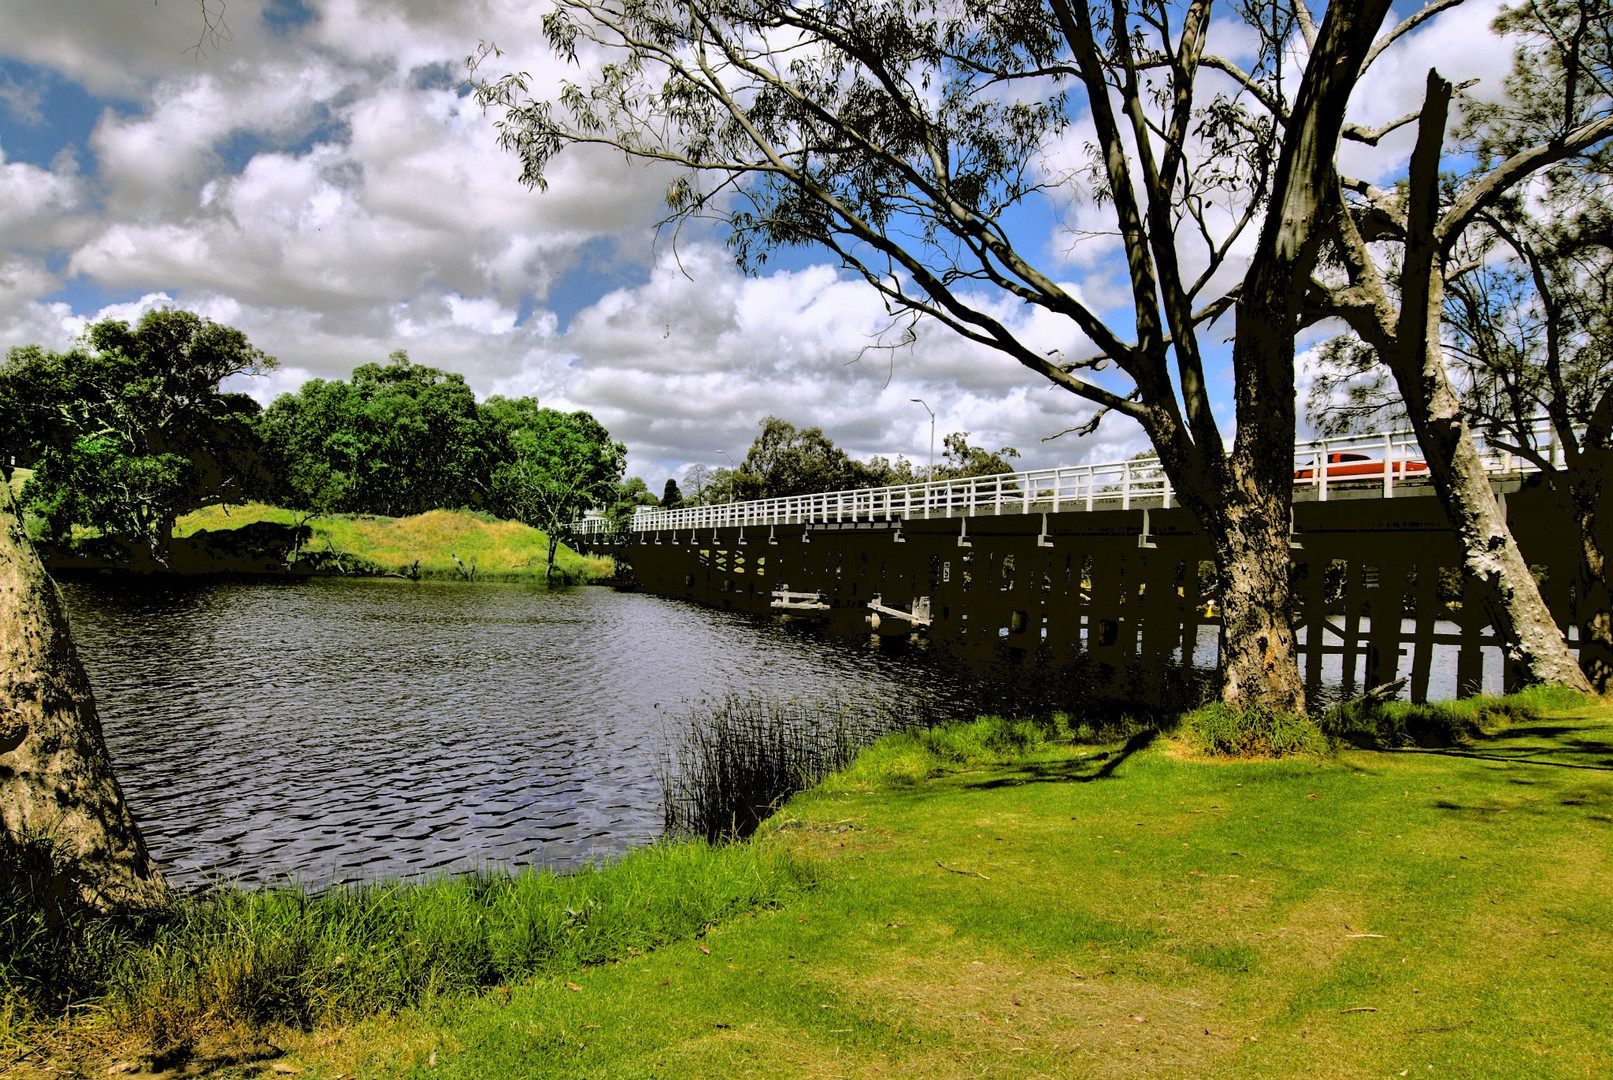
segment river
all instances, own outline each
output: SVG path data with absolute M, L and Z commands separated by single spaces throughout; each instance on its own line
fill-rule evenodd
M 116 775 L 159 863 L 176 885 L 300 883 L 315 888 L 342 881 L 420 877 L 487 866 L 576 866 L 654 839 L 663 829 L 659 775 L 669 735 L 692 708 L 728 695 L 895 701 L 941 716 L 971 714 L 1025 688 L 1023 671 L 995 680 L 933 651 L 831 636 L 815 628 L 600 587 L 549 590 L 532 585 L 325 578 L 284 582 L 208 579 L 168 582 L 98 577 L 63 582 L 76 641 L 92 681 Z M 1455 693 L 1454 648 L 1436 651 L 1432 697 Z M 1215 630 L 1204 628 L 1194 660 L 1214 663 Z M 1324 665 L 1325 679 L 1336 684 L 1341 663 L 1335 654 Z M 1499 655 L 1487 667 L 1487 689 L 1498 690 Z
M 654 839 L 663 827 L 657 770 L 672 716 L 727 693 L 854 699 L 877 695 L 944 704 L 960 699 L 958 684 L 941 658 L 827 638 L 805 628 L 602 587 L 554 590 L 519 584 L 336 579 L 278 582 L 82 579 L 63 582 L 74 634 L 95 691 L 109 750 L 128 802 L 165 874 L 179 886 L 300 882 L 314 888 L 345 880 L 414 877 L 486 866 L 577 865 Z

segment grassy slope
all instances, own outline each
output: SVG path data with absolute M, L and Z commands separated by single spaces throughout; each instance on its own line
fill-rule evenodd
M 435 510 L 405 519 L 350 514 L 310 520 L 314 535 L 309 547 L 320 551 L 328 547 L 389 569 L 401 570 L 419 558 L 422 574 L 435 577 L 461 577 L 451 554 L 468 564 L 475 562 L 478 577 L 500 578 L 542 576 L 547 559 L 547 534 L 517 522 L 492 520 L 462 511 Z M 239 506 L 206 508 L 180 518 L 175 534 L 183 538 L 203 529 L 214 530 L 236 528 L 261 520 L 290 525 L 295 519 L 290 511 L 255 503 Z M 608 559 L 580 555 L 562 544 L 557 555 L 557 567 L 572 580 L 602 580 L 613 571 Z
M 1592 1076 L 1613 1068 L 1613 706 L 1581 704 L 1455 752 L 1347 753 L 1335 762 L 1211 764 L 1182 761 L 1173 747 L 1046 748 L 1012 763 L 966 762 L 937 770 L 937 756 L 912 738 L 885 743 L 819 790 L 793 801 L 764 840 L 816 862 L 821 884 L 801 898 L 628 961 L 580 969 L 456 1003 L 290 1039 L 292 1061 L 318 1075 L 469 1077 L 830 1076 Z

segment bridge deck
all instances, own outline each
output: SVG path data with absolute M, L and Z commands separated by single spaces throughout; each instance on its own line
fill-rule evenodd
M 942 518 L 1172 508 L 1178 501 L 1156 458 L 1141 459 L 867 489 L 832 492 L 664 510 L 647 508 L 631 519 L 630 532 L 645 533 L 700 529 L 866 521 L 924 521 Z M 1313 441 L 1296 446 L 1294 465 L 1295 502 L 1376 499 L 1429 494 L 1426 466 L 1421 460 L 1414 437 L 1406 431 Z M 1534 466 L 1506 451 L 1483 447 L 1486 466 L 1499 490 L 1515 486 Z M 602 515 L 572 524 L 573 534 L 584 537 L 609 533 L 611 526 Z
M 1070 508 L 1044 516 L 979 511 L 974 517 L 808 522 L 753 528 L 733 525 L 602 535 L 585 546 L 618 556 L 630 580 L 646 591 L 737 611 L 814 619 L 834 633 L 912 638 L 1000 671 L 1002 664 L 1089 662 L 1095 678 L 1122 680 L 1127 695 L 1145 700 L 1164 691 L 1169 670 L 1217 663 L 1220 595 L 1209 542 L 1187 509 L 1137 506 L 1090 513 Z M 1293 616 L 1304 679 L 1312 694 L 1344 694 L 1404 677 L 1413 700 L 1506 689 L 1517 677 L 1502 654 L 1490 613 L 1494 587 L 1464 572 L 1461 547 L 1438 501 L 1422 485 L 1421 497 L 1305 501 L 1295 507 L 1292 547 Z M 1549 492 L 1527 486 L 1509 499 L 1515 534 L 1556 619 L 1572 635 L 1576 560 L 1573 529 Z

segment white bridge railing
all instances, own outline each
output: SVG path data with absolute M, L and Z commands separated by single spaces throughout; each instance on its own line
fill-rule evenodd
M 1172 507 L 1176 497 L 1157 459 L 1145 458 L 1104 464 L 1075 466 L 896 486 L 664 509 L 641 508 L 628 525 L 635 532 L 874 520 L 914 520 L 991 515 Z M 1331 493 L 1392 498 L 1399 492 L 1426 494 L 1428 473 L 1413 433 L 1395 432 L 1317 440 L 1295 445 L 1295 499 L 1327 501 Z M 1488 473 L 1500 476 L 1536 471 L 1531 462 L 1487 446 L 1479 440 Z M 607 518 L 591 517 L 570 526 L 576 535 L 595 535 L 611 531 Z M 1540 445 L 1545 445 L 1550 433 L 1540 430 Z

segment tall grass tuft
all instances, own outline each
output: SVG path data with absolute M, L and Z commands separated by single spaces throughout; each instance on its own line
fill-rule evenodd
M 478 873 L 418 884 L 376 884 L 311 893 L 296 889 L 236 891 L 176 902 L 160 920 L 132 929 L 93 919 L 33 927 L 24 943 L 35 958 L 27 970 L 16 970 L 16 951 L 4 962 L 11 1010 L 21 1006 L 37 1017 L 60 1011 L 66 988 L 77 998 L 94 997 L 115 1030 L 144 1040 L 156 1051 L 193 1044 L 207 1034 L 239 1025 L 344 1023 L 369 1014 L 389 1012 L 443 994 L 506 983 L 623 957 L 702 932 L 709 925 L 745 911 L 774 906 L 811 883 L 806 866 L 779 853 L 752 845 L 717 849 L 698 842 L 645 848 L 608 864 L 562 875 L 544 871 Z M 48 965 L 69 960 L 77 949 L 93 957 L 93 970 L 52 973 Z
M 1320 718 L 1321 729 L 1331 737 L 1362 748 L 1387 749 L 1410 747 L 1433 748 L 1465 745 L 1475 739 L 1494 734 L 1511 725 L 1535 719 L 1545 710 L 1572 708 L 1585 702 L 1583 695 L 1561 687 L 1538 685 L 1503 698 L 1478 696 L 1452 701 L 1429 703 L 1354 701 L 1338 705 Z
M 1327 750 L 1327 740 L 1315 722 L 1304 716 L 1284 713 L 1258 707 L 1242 711 L 1235 710 L 1220 702 L 1212 702 L 1183 715 L 1179 731 L 1202 754 L 1218 757 L 1280 757 L 1298 754 L 1321 754 Z
M 113 971 L 119 951 L 151 921 L 149 915 L 103 915 L 85 903 L 75 885 L 68 857 L 48 835 L 13 836 L 0 830 L 0 1010 L 8 1019 L 7 1026 L 60 1013 L 100 995 Z
M 694 836 L 716 843 L 749 836 L 789 795 L 808 788 L 829 774 L 848 765 L 862 748 L 892 732 L 915 727 L 931 727 L 943 718 L 929 705 L 868 699 L 854 703 L 837 699 L 814 701 L 733 695 L 691 709 L 674 724 L 659 771 L 667 833 L 676 836 Z

